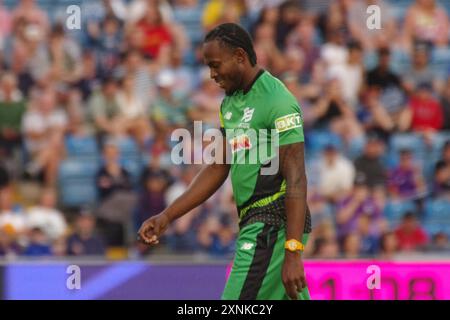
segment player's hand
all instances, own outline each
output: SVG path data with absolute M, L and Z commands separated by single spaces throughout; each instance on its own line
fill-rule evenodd
M 284 262 L 282 270 L 282 278 L 283 284 L 286 290 L 287 295 L 293 300 L 298 300 L 298 293 L 302 291 L 307 286 L 302 258 L 299 252 L 295 252 L 295 253 L 286 250 Z
M 161 235 L 165 232 L 168 227 L 170 223 L 169 217 L 163 212 L 150 218 L 145 221 L 140 228 L 138 232 L 138 240 L 148 245 L 155 245 L 159 243 L 159 239 Z

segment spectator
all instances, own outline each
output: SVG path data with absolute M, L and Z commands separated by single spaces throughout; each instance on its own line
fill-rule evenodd
M 48 40 L 48 49 L 45 55 L 50 64 L 50 73 L 49 75 L 53 81 L 71 84 L 77 83 L 81 77 L 82 72 L 81 59 L 81 49 L 75 41 L 66 35 L 62 24 L 58 24 L 53 27 Z
M 311 241 L 314 245 L 311 254 L 316 258 L 326 258 L 324 259 L 339 258 L 339 244 L 336 235 L 335 225 L 334 221 L 324 221 L 320 224 L 315 226 L 312 230 L 311 237 Z
M 175 78 L 175 82 L 173 88 L 174 92 L 176 92 L 181 96 L 186 96 L 190 95 L 194 91 L 195 81 L 195 76 L 194 74 L 195 70 L 187 65 L 183 64 L 183 54 L 179 48 L 172 46 L 170 53 L 169 63 L 165 69 L 173 73 Z
M 357 158 L 354 163 L 356 171 L 356 176 L 361 177 L 366 181 L 367 185 L 371 188 L 379 186 L 384 186 L 386 183 L 386 170 L 381 162 L 381 158 L 385 151 L 385 147 L 382 141 L 379 136 L 373 133 L 369 135 L 365 146 L 363 155 Z
M 22 209 L 19 205 L 13 203 L 13 192 L 11 186 L 6 186 L 0 190 L 0 229 L 6 233 L 8 237 L 12 237 L 16 238 L 22 236 L 26 230 L 26 223 L 25 216 Z
M 30 160 L 27 168 L 27 172 L 30 176 L 35 177 L 42 172 L 45 184 L 51 187 L 56 183 L 57 173 L 58 168 L 64 148 L 63 139 L 67 124 L 67 116 L 65 112 L 57 107 L 56 94 L 54 90 L 48 88 L 38 93 L 35 99 L 36 105 L 28 109 L 24 115 L 22 123 L 22 130 L 24 134 L 25 144 Z
M 0 53 L 1 53 L 4 47 L 5 40 L 6 40 L 8 36 L 10 36 L 12 20 L 12 17 L 9 11 L 5 8 L 1 2 L 0 3 Z
M 450 245 L 449 241 L 448 236 L 445 232 L 439 232 L 433 235 L 431 244 L 427 247 L 427 251 L 436 252 L 449 253 L 450 251 Z
M 376 67 L 368 72 L 366 76 L 366 85 L 370 88 L 374 88 L 383 91 L 391 89 L 401 90 L 401 81 L 399 76 L 390 70 L 391 58 L 391 51 L 388 46 L 383 46 L 377 50 L 378 58 L 378 63 Z
M 176 92 L 173 91 L 173 87 L 175 83 L 174 73 L 168 71 L 162 71 L 158 76 L 157 80 L 158 90 L 159 91 L 158 96 L 151 110 L 152 117 L 158 129 L 166 128 L 167 133 L 172 131 L 170 130 L 180 127 L 186 127 L 190 110 L 192 106 L 190 100 L 185 97 L 178 96 Z
M 314 244 L 314 250 L 312 254 L 315 259 L 335 259 L 339 258 L 339 246 L 337 242 L 338 241 L 328 240 L 330 239 L 317 238 Z
M 198 240 L 203 249 L 211 255 L 216 256 L 223 257 L 229 255 L 233 252 L 235 245 L 235 233 L 233 227 L 232 229 L 231 221 L 227 215 L 223 215 L 219 218 L 215 218 L 217 217 L 207 219 L 200 227 L 198 235 Z
M 364 180 L 357 179 L 352 192 L 345 198 L 339 202 L 337 206 L 336 221 L 338 234 L 338 238 L 342 240 L 345 236 L 357 228 L 358 220 L 360 216 L 367 215 L 370 219 L 370 224 L 377 225 L 382 222 L 382 213 L 383 209 L 372 193 L 370 191 Z
M 45 232 L 38 227 L 31 228 L 29 237 L 30 241 L 23 253 L 25 256 L 34 257 L 41 257 L 52 256 L 52 248 L 49 240 Z
M 285 53 L 289 56 L 297 51 L 297 57 L 293 57 L 298 63 L 299 57 L 301 54 L 302 72 L 300 75 L 300 79 L 303 84 L 307 84 L 311 80 L 311 76 L 313 73 L 313 69 L 316 62 L 319 58 L 321 49 L 317 41 L 317 34 L 314 17 L 312 16 L 304 16 L 298 23 L 295 29 L 291 32 L 286 40 L 287 46 Z M 289 66 L 289 70 L 291 70 L 289 61 L 286 65 Z
M 428 136 L 433 133 L 440 130 L 442 128 L 444 121 L 442 108 L 438 100 L 433 97 L 431 85 L 430 83 L 420 83 L 417 88 L 417 93 L 412 96 L 409 102 L 409 107 L 403 110 L 400 121 L 400 130 L 410 130 L 418 132 L 422 132 Z
M 433 190 L 435 196 L 450 196 L 450 141 L 447 141 L 443 147 L 441 159 L 435 165 Z
M 91 96 L 92 93 L 96 91 L 101 84 L 102 71 L 98 70 L 96 65 L 95 56 L 92 51 L 88 51 L 83 53 L 81 61 L 82 68 L 80 78 L 76 83 L 74 83 L 73 87 L 79 90 L 82 94 L 82 98 L 83 102 L 87 102 Z
M 135 89 L 134 76 L 130 74 L 125 76 L 120 82 L 120 90 L 118 91 L 116 100 L 118 105 L 119 111 L 118 117 L 122 122 L 127 133 L 131 135 L 139 144 L 142 148 L 148 142 L 151 136 L 151 129 L 147 109 L 143 102 L 136 93 Z
M 351 232 L 344 236 L 342 243 L 342 247 L 343 257 L 347 259 L 355 259 L 359 257 L 360 256 L 361 248 L 361 242 L 362 242 L 359 234 L 355 232 Z
M 13 149 L 21 146 L 21 126 L 22 118 L 26 110 L 26 103 L 24 97 L 17 86 L 17 77 L 12 73 L 5 73 L 1 76 L 0 83 L 0 155 L 7 156 L 11 156 Z
M 346 103 L 355 111 L 359 95 L 363 82 L 363 76 L 364 68 L 362 58 L 362 48 L 360 44 L 355 42 L 356 43 L 350 43 L 347 48 L 348 52 L 347 59 L 344 63 L 333 64 L 328 67 L 328 75 L 330 78 L 337 79 L 340 83 L 340 87 L 342 91 L 342 96 Z
M 206 125 L 212 128 L 220 128 L 219 118 L 218 116 L 222 99 L 223 99 L 223 93 L 221 90 L 213 80 L 209 78 L 209 73 L 205 72 L 208 70 L 204 70 L 201 74 L 201 83 L 199 88 L 196 92 L 192 97 L 192 102 L 194 106 L 190 114 L 190 115 L 194 121 L 202 121 L 202 125 Z
M 120 111 L 117 99 L 117 81 L 113 78 L 109 77 L 103 80 L 103 81 L 101 90 L 94 92 L 88 102 L 89 110 L 95 127 L 99 136 L 100 140 L 103 140 L 106 135 L 120 136 L 124 136 L 126 131 L 124 120 L 120 118 Z
M 139 20 L 130 32 L 133 33 L 138 33 L 142 36 L 142 41 L 140 44 L 140 49 L 142 53 L 152 59 L 157 59 L 162 52 L 167 53 L 168 45 L 172 43 L 173 37 L 169 28 L 164 21 L 159 8 L 156 4 L 149 4 L 146 9 L 144 17 Z
M 406 103 L 406 96 L 403 89 L 400 77 L 390 70 L 391 53 L 388 47 L 383 47 L 378 50 L 378 65 L 367 73 L 366 80 L 367 91 L 363 95 L 363 103 L 367 108 L 368 115 L 372 118 L 366 128 L 372 128 L 387 134 L 393 130 L 397 124 L 399 116 Z
M 2 163 L 0 163 L 0 190 L 1 190 L 9 185 L 11 179 L 7 169 L 6 169 Z
M 298 1 L 288 0 L 280 4 L 279 9 L 279 18 L 276 27 L 276 43 L 277 47 L 281 50 L 285 50 L 287 43 L 287 38 L 290 32 L 294 30 L 294 29 L 301 19 L 302 15 L 302 11 Z
M 449 76 L 446 82 L 441 98 L 440 103 L 442 107 L 443 117 L 444 117 L 444 121 L 442 129 L 445 130 L 450 130 L 450 76 Z
M 139 199 L 137 209 L 137 217 L 136 226 L 140 226 L 144 221 L 154 215 L 158 214 L 166 208 L 165 194 L 170 182 L 170 175 L 164 170 L 150 168 L 146 168 L 141 177 L 142 183 L 142 189 L 139 195 Z
M 388 260 L 394 258 L 394 257 L 399 251 L 399 244 L 395 232 L 391 231 L 390 231 L 383 233 L 380 239 L 380 258 Z
M 321 46 L 320 58 L 324 62 L 326 69 L 328 75 L 328 70 L 332 67 L 339 65 L 345 64 L 348 58 L 348 50 L 345 46 L 344 34 L 342 30 L 336 30 L 329 33 L 328 41 Z
M 410 6 L 410 7 L 406 13 L 404 27 L 404 39 L 406 48 L 410 49 L 413 45 L 415 41 L 424 41 L 432 44 L 436 46 L 445 46 L 448 44 L 450 24 L 449 23 L 448 16 L 444 8 L 440 7 L 435 0 L 416 0 L 414 4 Z
M 204 7 L 202 17 L 202 25 L 205 32 L 222 23 L 229 22 L 237 22 L 244 11 L 244 2 L 237 0 L 228 1 L 222 0 L 212 0 L 207 3 Z
M 96 59 L 100 70 L 105 71 L 114 69 L 120 63 L 120 56 L 119 56 L 123 49 L 123 33 L 122 26 L 119 20 L 113 16 L 106 16 L 100 25 L 100 29 L 92 33 L 88 34 L 88 46 L 94 48 L 96 55 Z
M 14 235 L 9 234 L 7 231 L 0 228 L 0 258 L 15 258 L 19 255 L 21 254 L 22 249 L 20 245 L 18 243 Z
M 362 256 L 373 256 L 378 253 L 379 243 L 379 239 L 381 235 L 382 231 L 379 224 L 372 224 L 370 215 L 364 214 L 358 218 L 357 227 L 355 233 L 359 238 L 360 245 L 359 248 L 359 254 Z
M 153 77 L 159 70 L 160 66 L 156 65 L 147 59 L 145 59 L 139 50 L 130 49 L 125 52 L 123 58 L 123 63 L 116 68 L 113 73 L 116 78 L 122 78 L 128 75 L 134 76 L 134 91 L 141 101 L 146 106 L 154 101 L 156 96 L 156 89 Z
M 432 91 L 437 92 L 441 92 L 442 80 L 438 78 L 437 74 L 432 70 L 429 63 L 430 57 L 430 49 L 426 44 L 420 43 L 415 46 L 414 51 L 412 55 L 412 64 L 402 75 L 403 82 L 403 86 L 406 90 L 408 94 L 412 94 L 418 88 L 419 84 L 427 83 L 428 84 L 432 84 Z
M 43 190 L 39 204 L 30 208 L 27 212 L 26 223 L 27 229 L 39 229 L 40 232 L 34 232 L 38 238 L 41 231 L 49 241 L 54 241 L 62 237 L 64 237 L 68 230 L 66 220 L 63 213 L 56 207 L 57 203 L 57 195 L 54 189 L 46 188 L 48 189 Z
M 81 213 L 77 218 L 75 222 L 75 230 L 73 234 L 67 239 L 68 254 L 76 256 L 93 255 L 104 255 L 105 253 L 104 241 L 98 234 L 97 236 L 95 229 L 96 225 L 96 221 L 94 217 L 88 213 Z
M 427 245 L 428 241 L 428 237 L 424 230 L 419 226 L 418 221 L 415 215 L 411 212 L 407 212 L 403 217 L 400 225 L 396 228 L 395 233 L 398 243 L 400 250 L 405 251 L 415 251 L 419 250 L 423 248 Z
M 312 221 L 311 222 L 313 228 L 321 225 L 325 223 L 334 223 L 334 218 L 332 214 L 332 210 L 326 198 L 322 196 L 316 191 L 309 191 L 308 194 L 309 198 L 308 199 L 308 205 L 310 210 L 311 216 Z
M 336 146 L 329 144 L 324 150 L 322 158 L 318 165 L 318 172 L 320 173 L 318 189 L 321 195 L 332 201 L 337 201 L 351 190 L 355 175 L 355 170 L 352 163 L 347 159 L 341 155 L 339 153 Z
M 117 141 L 110 139 L 105 142 L 103 149 L 103 159 L 104 163 L 97 173 L 95 181 L 96 181 L 97 193 L 99 196 L 99 205 L 97 212 L 99 227 L 103 232 L 108 246 L 122 246 L 130 239 L 133 228 L 132 223 L 132 211 L 136 204 L 136 196 L 131 189 L 133 187 L 130 174 L 120 163 L 120 152 Z
M 325 95 L 319 98 L 312 108 L 312 112 L 315 119 L 315 124 L 317 127 L 330 130 L 342 137 L 344 141 L 348 144 L 353 140 L 361 138 L 363 133 L 362 128 L 358 122 L 355 113 L 351 107 L 346 103 L 341 91 L 340 83 L 336 78 L 328 81 L 325 91 Z
M 286 67 L 286 62 L 284 57 L 282 53 L 276 45 L 275 40 L 275 27 L 268 23 L 260 25 L 256 28 L 254 42 L 254 47 L 257 58 L 258 64 L 263 68 L 271 70 L 271 72 L 277 75 L 281 73 Z
M 13 11 L 13 25 L 16 25 L 19 21 L 23 19 L 27 25 L 34 25 L 39 28 L 40 32 L 44 34 L 48 31 L 49 27 L 49 20 L 46 12 L 40 9 L 38 5 L 35 2 L 35 0 L 22 0 Z
M 399 165 L 393 169 L 388 174 L 388 190 L 391 197 L 404 200 L 409 199 L 413 199 L 422 196 L 426 190 L 422 174 L 417 166 L 414 165 L 413 160 L 413 155 L 411 150 L 405 149 L 400 151 L 400 156 Z

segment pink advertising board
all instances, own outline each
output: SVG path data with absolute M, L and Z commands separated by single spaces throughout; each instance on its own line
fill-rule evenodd
M 307 261 L 304 266 L 312 299 L 317 300 L 426 300 L 433 299 L 444 300 L 450 300 L 450 261 L 432 262 L 392 262 L 370 261 Z

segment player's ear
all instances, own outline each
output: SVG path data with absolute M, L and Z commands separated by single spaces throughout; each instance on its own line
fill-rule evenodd
M 238 63 L 240 64 L 244 63 L 246 56 L 246 52 L 241 48 L 236 48 L 235 51 L 235 55 Z

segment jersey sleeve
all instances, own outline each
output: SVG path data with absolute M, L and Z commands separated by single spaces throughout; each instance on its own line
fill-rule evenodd
M 298 103 L 294 97 L 288 93 L 271 98 L 272 102 L 270 105 L 269 128 L 275 129 L 278 135 L 280 146 L 300 142 L 304 142 L 303 123 L 303 117 L 301 109 Z

